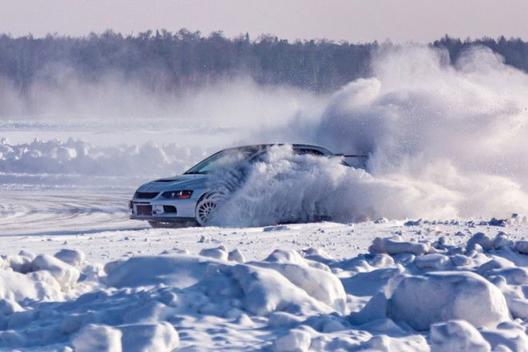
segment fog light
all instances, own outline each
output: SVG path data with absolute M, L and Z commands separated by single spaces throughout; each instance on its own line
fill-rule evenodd
M 163 214 L 164 212 L 163 206 L 161 205 L 153 205 L 153 214 Z

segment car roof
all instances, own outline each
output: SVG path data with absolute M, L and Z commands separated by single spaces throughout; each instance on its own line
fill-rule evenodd
M 293 149 L 310 149 L 317 150 L 323 153 L 324 154 L 332 154 L 329 150 L 323 147 L 315 145 L 305 144 L 278 143 L 273 143 L 275 144 L 263 144 L 247 145 L 229 148 L 223 149 L 225 150 L 242 149 L 255 149 L 257 150 L 268 149 L 274 146 L 283 146 L 287 145 L 292 146 Z

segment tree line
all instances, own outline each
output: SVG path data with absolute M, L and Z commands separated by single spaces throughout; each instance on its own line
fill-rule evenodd
M 227 38 L 219 31 L 206 36 L 183 29 L 177 32 L 150 31 L 134 35 L 124 35 L 110 31 L 99 35 L 93 34 L 83 37 L 74 37 L 51 35 L 40 38 L 30 36 L 18 37 L 0 34 L 0 76 L 23 93 L 35 82 L 57 83 L 57 72 L 72 72 L 82 80 L 95 81 L 108 74 L 119 75 L 128 80 L 140 82 L 151 90 L 177 90 L 190 87 L 196 87 L 222 79 L 240 76 L 249 77 L 261 84 L 285 84 L 319 92 L 330 91 L 352 80 L 369 75 L 371 55 L 381 46 L 376 42 L 360 44 L 315 40 L 290 42 L 273 36 L 262 36 L 253 41 L 247 34 L 234 38 Z M 518 39 L 497 39 L 461 40 L 447 36 L 429 45 L 447 49 L 453 62 L 463 50 L 476 45 L 486 46 L 503 56 L 507 64 L 528 72 L 528 43 Z

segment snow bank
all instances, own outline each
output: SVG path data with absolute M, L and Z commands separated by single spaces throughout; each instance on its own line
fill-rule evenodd
M 262 260 L 232 260 L 228 253 L 237 253 L 236 258 L 243 257 L 240 251 L 222 246 L 205 248 L 200 255 L 178 254 L 134 257 L 107 263 L 101 271 L 95 270 L 82 253 L 71 250 L 61 250 L 54 256 L 26 253 L 2 258 L 0 274 L 2 294 L 0 298 L 0 348 L 17 349 L 56 346 L 71 347 L 78 351 L 168 351 L 176 348 L 223 349 L 234 350 L 251 348 L 278 351 L 340 350 L 413 351 L 471 351 L 528 350 L 528 339 L 525 333 L 528 302 L 526 292 L 528 256 L 517 250 L 517 242 L 500 232 L 496 237 L 478 234 L 468 241 L 454 244 L 453 238 L 418 243 L 391 239 L 375 239 L 370 247 L 371 251 L 351 258 L 333 259 L 319 250 L 276 250 Z
M 177 144 L 168 144 L 160 145 L 150 142 L 141 145 L 97 146 L 78 140 L 70 139 L 66 141 L 54 140 L 45 141 L 35 140 L 29 143 L 11 145 L 6 139 L 0 139 L 0 173 L 11 174 L 72 174 L 88 176 L 155 176 L 180 173 L 204 156 L 204 150 L 184 147 Z M 16 183 L 16 177 L 12 177 L 11 181 Z

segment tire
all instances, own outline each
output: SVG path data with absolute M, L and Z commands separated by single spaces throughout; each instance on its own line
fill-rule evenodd
M 211 216 L 218 206 L 225 198 L 223 194 L 219 193 L 210 193 L 212 194 L 207 194 L 202 197 L 198 202 L 195 209 L 195 218 L 198 225 L 203 226 L 207 226 L 211 220 Z

